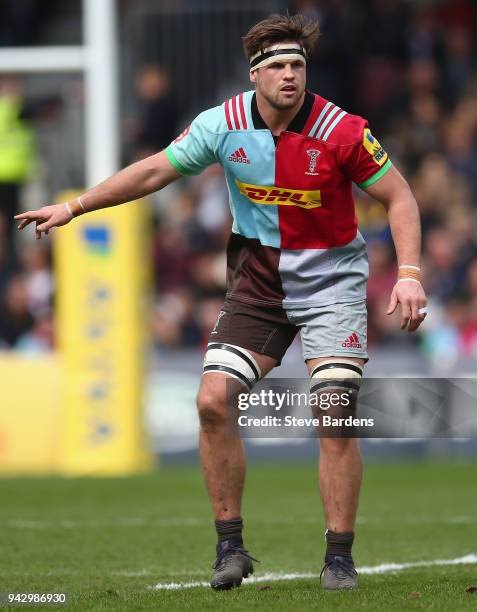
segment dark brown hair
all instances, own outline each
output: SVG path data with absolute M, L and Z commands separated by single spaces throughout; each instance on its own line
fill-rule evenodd
M 285 15 L 274 14 L 266 19 L 261 21 L 253 26 L 242 39 L 244 51 L 248 59 L 260 50 L 277 43 L 285 41 L 292 41 L 297 42 L 305 48 L 308 58 L 312 53 L 317 39 L 319 35 L 319 27 L 318 22 L 300 14 L 291 16 Z

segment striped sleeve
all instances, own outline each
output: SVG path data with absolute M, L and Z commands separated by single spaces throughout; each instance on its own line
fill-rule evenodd
M 387 154 L 379 142 L 372 134 L 365 119 L 359 118 L 359 125 L 355 125 L 354 134 L 354 143 L 349 145 L 340 147 L 340 158 L 341 164 L 348 177 L 360 187 L 364 189 L 372 185 L 388 172 L 392 164 Z
M 321 111 L 311 128 L 308 135 L 313 138 L 320 139 L 326 142 L 334 130 L 347 114 L 346 111 L 328 101 Z
M 223 106 L 226 120 L 227 127 L 229 131 L 236 130 L 248 130 L 250 119 L 248 121 L 244 101 L 244 92 L 234 97 L 225 101 Z
M 215 152 L 217 135 L 208 128 L 207 124 L 209 111 L 205 111 L 196 117 L 190 126 L 185 129 L 165 150 L 167 158 L 173 167 L 179 172 L 184 175 L 195 175 L 199 174 L 207 167 L 217 162 Z

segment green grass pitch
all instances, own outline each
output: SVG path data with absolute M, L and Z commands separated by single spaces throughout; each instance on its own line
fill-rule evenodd
M 477 610 L 477 595 L 465 591 L 477 583 L 477 564 L 422 567 L 375 575 L 362 575 L 358 592 L 321 592 L 317 578 L 260 582 L 219 594 L 203 587 L 173 590 L 153 590 L 154 584 L 209 580 L 214 556 L 215 535 L 199 466 L 163 467 L 150 476 L 109 479 L 14 478 L 0 480 L 0 592 L 66 592 L 70 594 L 69 610 L 252 610 L 256 611 L 359 610 L 440 610 L 444 611 Z M 361 499 L 354 554 L 358 566 L 451 559 L 477 553 L 477 463 L 401 463 L 367 464 Z M 285 464 L 250 464 L 243 510 L 246 546 L 262 562 L 256 565 L 256 575 L 272 572 L 291 573 L 320 573 L 324 547 L 322 515 L 313 463 L 291 463 Z M 36 610 L 53 608 L 36 606 Z

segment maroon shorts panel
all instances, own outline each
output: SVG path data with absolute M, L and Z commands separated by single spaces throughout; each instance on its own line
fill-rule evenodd
M 280 362 L 300 328 L 290 323 L 284 311 L 276 308 L 269 308 L 261 306 L 255 306 L 231 300 L 226 300 L 220 312 L 216 323 L 210 335 L 208 342 L 222 342 L 235 345 L 276 359 Z

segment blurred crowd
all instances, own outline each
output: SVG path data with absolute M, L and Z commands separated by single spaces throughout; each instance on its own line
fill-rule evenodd
M 430 313 L 419 334 L 405 334 L 399 330 L 399 318 L 385 314 L 396 275 L 395 254 L 384 208 L 357 188 L 355 193 L 361 232 L 367 241 L 370 266 L 368 297 L 370 347 L 414 344 L 437 363 L 451 363 L 460 356 L 477 357 L 477 52 L 476 46 L 477 10 L 472 0 L 409 2 L 397 0 L 328 0 L 296 0 L 292 10 L 318 17 L 323 34 L 308 68 L 309 88 L 367 119 L 394 163 L 408 179 L 421 209 L 423 235 L 423 272 Z M 203 346 L 215 321 L 224 296 L 225 270 L 225 249 L 231 225 L 227 190 L 220 167 L 212 166 L 199 177 L 183 179 L 152 198 L 155 213 L 154 254 L 155 301 L 151 319 L 152 336 L 158 349 Z M 9 248 L 0 247 L 0 346 L 40 350 L 54 346 L 52 315 L 54 287 L 48 246 L 26 245 L 14 255 Z M 124 120 L 125 162 L 135 160 L 163 148 L 184 126 L 186 119 L 176 116 L 173 79 L 163 67 L 148 65 L 138 70 L 136 82 L 137 114 Z M 12 230 L 4 215 L 0 217 L 0 245 L 10 245 L 7 234 Z

